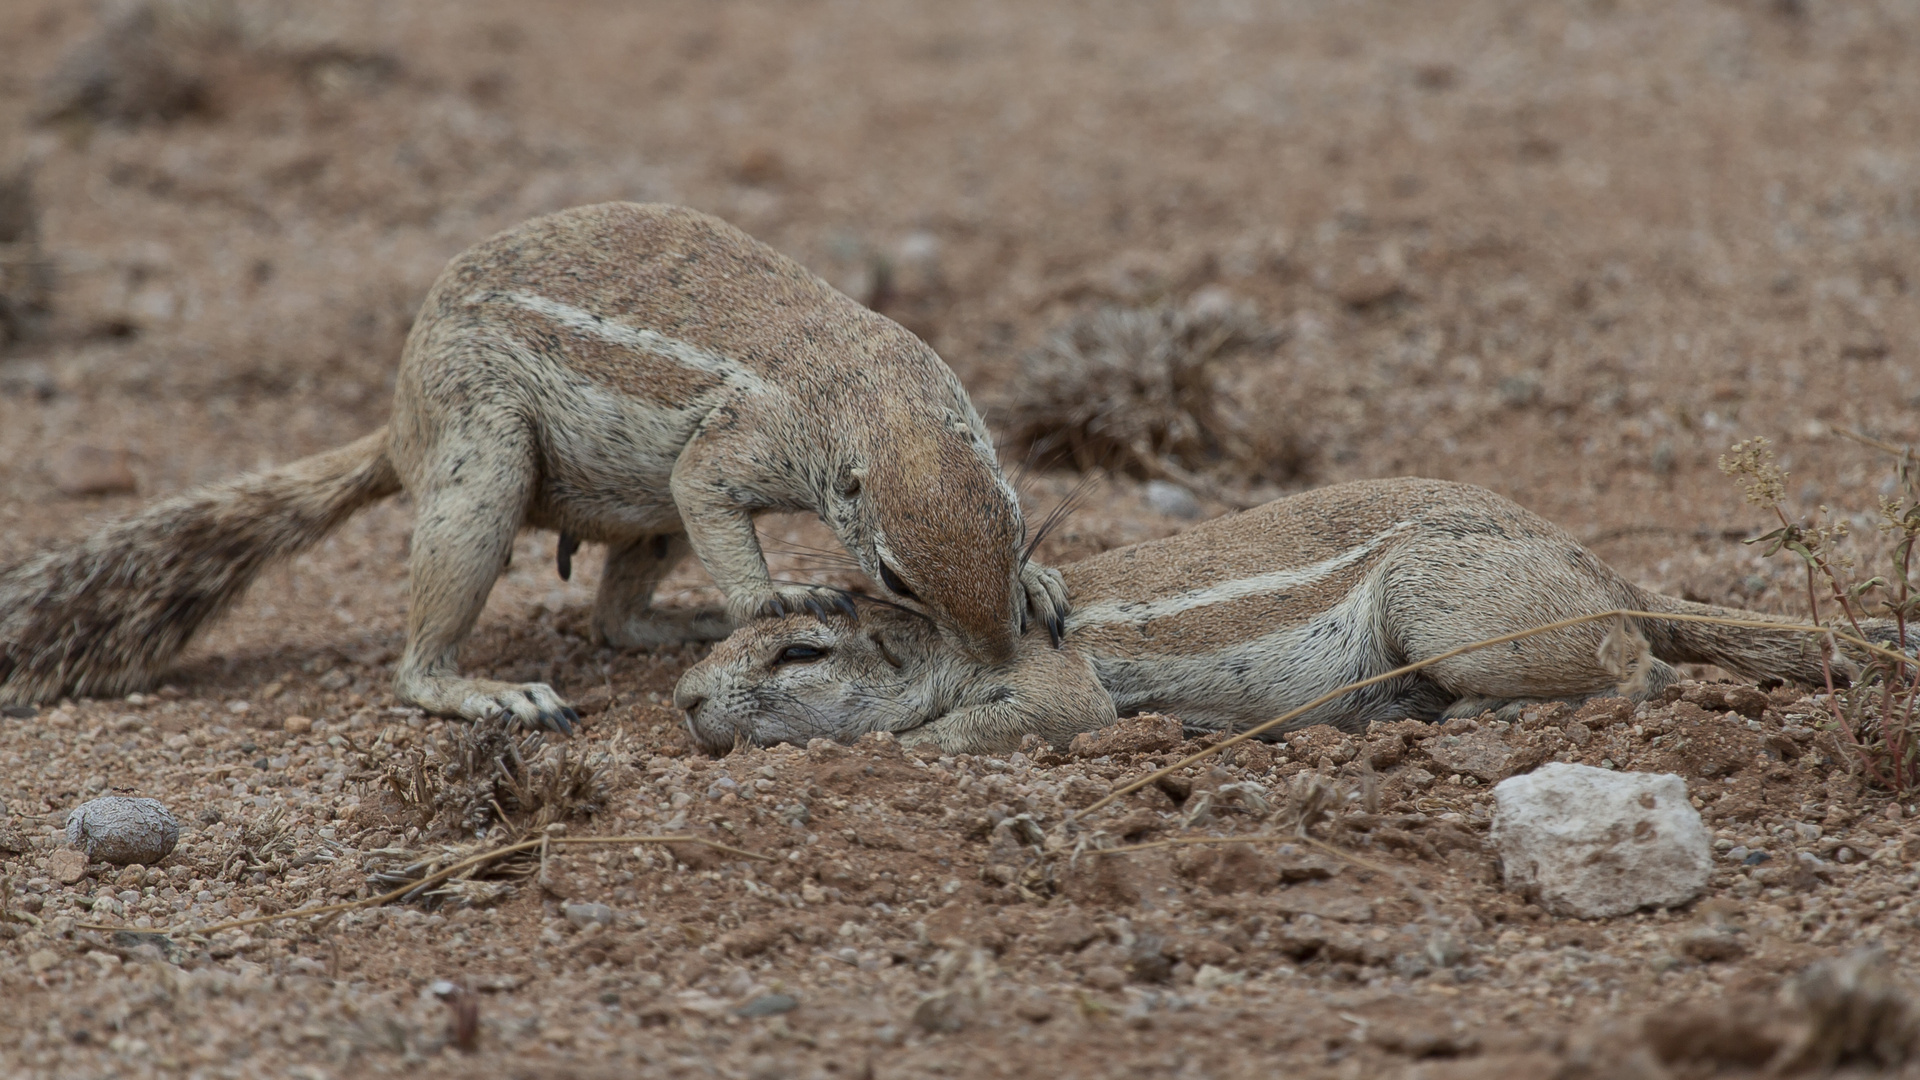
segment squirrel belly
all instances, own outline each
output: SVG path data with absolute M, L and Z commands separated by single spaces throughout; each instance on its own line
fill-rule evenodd
M 935 624 L 953 649 L 990 663 L 1009 657 L 1029 616 L 1057 627 L 1068 609 L 1058 573 L 1023 559 L 1024 519 L 966 391 L 936 353 L 904 329 L 840 294 L 796 263 L 717 219 L 675 206 L 610 203 L 549 214 L 484 241 L 453 259 L 431 288 L 405 344 L 389 425 L 352 446 L 170 499 L 68 547 L 0 571 L 0 702 L 38 701 L 63 693 L 118 693 L 148 684 L 206 622 L 236 601 L 264 565 L 313 543 L 365 503 L 405 490 L 414 498 L 407 647 L 394 675 L 397 698 L 435 713 L 472 718 L 507 712 L 522 723 L 567 728 L 575 714 L 549 686 L 462 678 L 456 659 L 521 528 L 546 528 L 607 549 L 591 625 L 600 642 L 621 647 L 717 638 L 743 619 L 845 603 L 837 591 L 772 580 L 751 523 L 760 511 L 814 511 L 830 526 L 864 572 Z M 667 612 L 651 606 L 657 583 L 688 552 L 698 557 L 726 596 L 725 612 Z
M 1452 482 L 1400 479 L 1338 484 L 1204 523 L 1172 537 L 1118 549 L 1060 567 L 1074 602 L 1063 650 L 1045 650 L 1031 635 L 1014 661 L 987 666 L 959 657 L 910 613 L 876 611 L 852 622 L 795 618 L 745 626 L 684 675 L 675 695 L 698 741 L 717 752 L 743 736 L 756 743 L 884 730 L 952 752 L 1007 752 L 1032 733 L 1057 744 L 1136 712 L 1165 711 L 1195 729 L 1240 730 L 1294 710 L 1339 687 L 1476 642 L 1574 617 L 1620 609 L 1666 614 L 1706 614 L 1784 624 L 1779 631 L 1650 618 L 1626 628 L 1648 645 L 1631 692 L 1643 698 L 1677 679 L 1672 663 L 1713 663 L 1745 677 L 1819 685 L 1824 678 L 1818 641 L 1779 617 L 1713 608 L 1652 593 L 1628 582 L 1559 528 L 1486 489 Z M 1358 731 L 1371 721 L 1513 712 L 1533 701 L 1581 699 L 1618 692 L 1622 674 L 1599 655 L 1612 627 L 1594 622 L 1442 660 L 1422 670 L 1339 698 L 1291 722 L 1288 729 L 1323 723 Z M 1855 675 L 1859 657 L 1834 660 L 1838 677 Z

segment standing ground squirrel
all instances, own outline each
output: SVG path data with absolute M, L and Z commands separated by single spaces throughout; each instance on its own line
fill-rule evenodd
M 1170 711 L 1192 729 L 1242 729 L 1289 712 L 1336 688 L 1464 645 L 1572 617 L 1620 609 L 1791 622 L 1669 598 L 1631 584 L 1552 524 L 1484 488 L 1443 481 L 1396 479 L 1336 484 L 1202 524 L 1173 537 L 1119 549 L 1061 567 L 1075 605 L 1062 650 L 1029 640 L 1012 661 L 986 665 L 955 654 L 915 614 L 877 609 L 857 625 L 843 617 L 769 619 L 743 627 L 683 676 L 674 695 L 698 743 L 720 753 L 742 738 L 761 745 L 886 730 L 948 752 L 1008 752 L 1031 732 L 1062 746 L 1075 734 L 1142 711 Z M 1613 694 L 1622 675 L 1598 655 L 1611 628 L 1596 622 L 1465 654 L 1342 697 L 1292 721 L 1288 730 L 1321 723 L 1358 731 L 1374 720 L 1468 716 L 1542 700 Z M 1634 627 L 1653 653 L 1638 660 L 1638 698 L 1675 681 L 1671 662 L 1713 663 L 1746 677 L 1823 684 L 1819 644 L 1811 634 L 1639 619 Z M 1891 642 L 1897 631 L 1883 619 L 1863 628 Z M 1854 660 L 1835 657 L 1836 676 L 1858 672 Z
M 455 660 L 522 527 L 560 531 L 562 571 L 579 540 L 606 544 L 606 565 L 591 617 L 596 639 L 620 647 L 722 636 L 730 620 L 850 604 L 835 590 L 772 582 L 751 520 L 758 511 L 816 511 L 868 575 L 940 627 L 961 651 L 990 663 L 1010 657 L 1031 611 L 1057 637 L 1067 604 L 1058 573 L 1026 560 L 1023 516 L 982 423 L 953 372 L 919 339 L 728 224 L 682 207 L 612 203 L 556 212 L 496 236 L 455 257 L 432 287 L 405 345 L 389 425 L 354 443 L 280 468 L 179 495 L 77 543 L 0 571 L 0 703 L 36 702 L 62 694 L 117 694 L 146 685 L 273 560 L 313 544 L 362 506 L 406 489 L 414 499 L 407 648 L 395 674 L 395 696 L 431 712 L 473 719 L 504 711 L 519 721 L 567 728 L 575 713 L 547 686 L 461 678 Z M 667 613 L 650 606 L 656 584 L 690 548 L 726 595 L 726 613 Z

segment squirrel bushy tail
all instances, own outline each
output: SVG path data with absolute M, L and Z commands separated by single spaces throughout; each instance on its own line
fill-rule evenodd
M 1742 677 L 1758 680 L 1778 679 L 1813 687 L 1824 685 L 1821 636 L 1798 630 L 1774 631 L 1687 621 L 1641 620 L 1654 656 L 1669 663 L 1711 663 Z M 1642 606 L 1648 611 L 1800 625 L 1807 625 L 1804 619 L 1723 608 L 1642 591 Z M 1857 648 L 1841 641 L 1831 664 L 1836 684 L 1848 684 L 1857 678 L 1867 657 Z M 1861 627 L 1868 640 L 1897 649 L 1898 628 L 1891 619 L 1862 620 Z
M 402 484 L 387 454 L 388 434 L 384 428 L 353 443 L 277 468 L 190 491 L 158 503 L 128 519 L 107 526 L 75 544 L 0 569 L 0 704 L 36 703 L 64 695 L 113 696 L 141 688 L 165 670 L 199 629 L 236 602 L 267 564 L 315 544 L 363 506 L 399 492 Z

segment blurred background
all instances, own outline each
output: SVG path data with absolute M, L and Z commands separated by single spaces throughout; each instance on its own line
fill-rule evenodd
M 1891 459 L 1828 432 L 1835 425 L 1899 444 L 1915 438 L 1920 304 L 1920 9 L 1909 3 L 1432 0 L 1109 2 L 803 0 L 768 2 L 9 0 L 0 13 L 0 556 L 16 557 L 159 494 L 339 444 L 382 423 L 410 315 L 446 259 L 480 238 L 539 213 L 610 198 L 680 202 L 727 218 L 928 339 L 969 384 L 1042 514 L 1094 465 L 1111 471 L 1046 552 L 1061 559 L 1168 532 L 1228 505 L 1334 480 L 1413 473 L 1479 482 L 1563 524 L 1638 580 L 1698 598 L 1792 611 L 1799 578 L 1732 541 L 1766 524 L 1714 466 L 1737 438 L 1769 436 L 1790 471 L 1789 510 L 1873 511 Z M 371 512 L 319 552 L 270 577 L 206 649 L 244 648 L 261 637 L 397 641 L 407 513 L 404 501 Z M 551 536 L 529 537 L 497 604 L 585 605 L 594 574 L 561 585 L 550 569 Z

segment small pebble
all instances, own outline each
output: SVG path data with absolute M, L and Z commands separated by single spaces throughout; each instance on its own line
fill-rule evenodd
M 88 859 L 82 852 L 70 849 L 62 849 L 52 853 L 48 861 L 48 874 L 54 880 L 64 885 L 72 885 L 85 876 Z
M 311 718 L 299 715 L 290 715 L 283 720 L 283 729 L 290 734 L 303 734 L 311 732 L 314 723 Z
M 604 926 L 611 926 L 616 914 L 610 906 L 596 903 L 570 903 L 565 905 L 563 912 L 568 921 L 577 929 L 585 929 L 588 925 L 598 924 Z
M 1109 965 L 1099 965 L 1087 971 L 1084 977 L 1088 984 L 1098 989 L 1109 991 L 1117 991 L 1126 985 L 1126 975 L 1118 969 Z
M 789 1012 L 797 1007 L 797 999 L 787 994 L 770 993 L 757 996 L 735 1010 L 736 1015 L 745 1018 L 754 1018 L 778 1015 Z
M 121 865 L 136 863 L 150 866 L 159 863 L 174 850 L 180 835 L 179 824 L 165 806 L 155 799 L 107 796 L 82 804 L 69 815 L 66 825 L 67 842 L 86 854 L 86 858 Z

